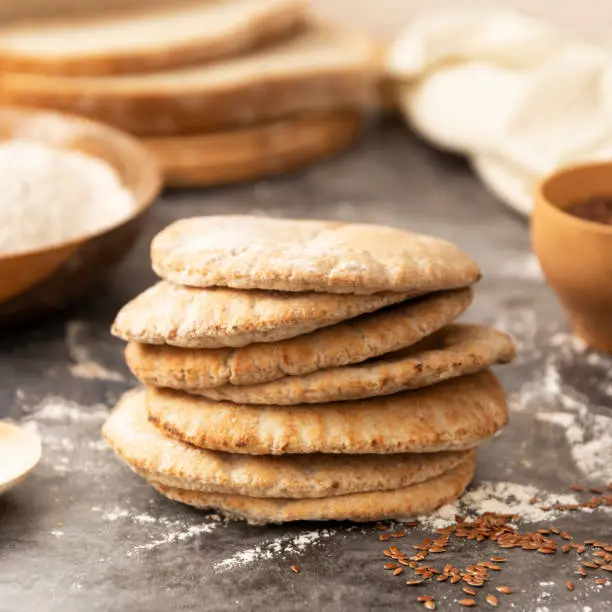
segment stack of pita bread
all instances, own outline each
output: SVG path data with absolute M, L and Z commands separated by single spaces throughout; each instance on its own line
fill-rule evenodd
M 170 185 L 212 185 L 251 179 L 299 168 L 354 144 L 364 124 L 364 113 L 375 102 L 380 51 L 370 38 L 340 26 L 318 21 L 309 15 L 308 0 L 185 0 L 165 5 L 142 6 L 126 10 L 53 18 L 15 20 L 0 26 L 0 93 L 3 103 L 50 108 L 87 116 L 108 123 L 143 138 L 155 153 Z
M 129 342 L 126 352 L 128 366 L 144 386 L 125 395 L 105 425 L 104 436 L 123 460 L 167 497 L 256 523 L 302 520 L 371 520 L 406 517 L 429 511 L 458 497 L 474 476 L 476 447 L 508 421 L 505 395 L 490 366 L 512 360 L 515 346 L 506 334 L 484 326 L 453 323 L 472 303 L 472 285 L 481 277 L 477 265 L 456 246 L 436 238 L 388 227 L 324 221 L 287 220 L 241 216 L 213 216 L 176 221 L 153 238 L 152 249 L 153 270 L 164 279 L 128 303 L 115 318 L 113 333 Z

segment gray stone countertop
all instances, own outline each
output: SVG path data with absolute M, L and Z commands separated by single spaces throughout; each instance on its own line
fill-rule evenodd
M 586 500 L 585 495 L 567 490 L 575 482 L 601 485 L 612 480 L 612 360 L 586 350 L 572 338 L 555 298 L 542 281 L 535 259 L 530 253 L 527 222 L 501 205 L 483 189 L 462 160 L 440 155 L 413 139 L 402 125 L 391 122 L 370 133 L 357 150 L 298 175 L 228 189 L 167 192 L 156 205 L 146 232 L 112 279 L 66 313 L 20 329 L 3 330 L 0 335 L 0 418 L 22 419 L 38 429 L 44 441 L 44 458 L 30 478 L 0 498 L 0 612 L 29 612 L 207 610 L 329 610 L 422 609 L 415 596 L 425 593 L 435 597 L 439 610 L 460 610 L 457 600 L 468 596 L 445 582 L 414 588 L 383 570 L 385 545 L 373 525 L 318 524 L 260 527 L 228 522 L 163 499 L 118 461 L 98 435 L 105 416 L 124 390 L 135 385 L 123 362 L 122 344 L 107 333 L 114 315 L 121 305 L 155 280 L 149 266 L 148 244 L 153 234 L 176 218 L 201 214 L 240 213 L 339 219 L 397 225 L 449 238 L 464 248 L 482 265 L 484 276 L 467 320 L 493 324 L 515 335 L 520 358 L 498 371 L 512 402 L 511 424 L 481 449 L 477 476 L 461 512 L 522 506 L 536 494 L 543 504 L 570 495 Z M 518 611 L 611 611 L 612 585 L 598 586 L 592 569 L 586 579 L 576 575 L 577 554 L 549 556 L 510 549 L 506 565 L 485 589 L 500 596 L 500 608 Z M 582 540 L 590 538 L 612 541 L 612 511 L 537 514 L 537 506 L 529 506 L 534 524 L 521 524 L 527 530 L 553 524 Z M 453 544 L 439 562 L 465 566 L 500 552 L 490 543 L 461 542 Z M 396 543 L 405 549 L 433 533 L 427 521 Z M 500 595 L 492 588 L 501 583 L 516 589 L 513 595 Z M 576 581 L 576 591 L 567 591 L 566 580 Z M 478 608 L 487 608 L 483 594 L 478 597 Z M 294 563 L 301 573 L 290 572 Z

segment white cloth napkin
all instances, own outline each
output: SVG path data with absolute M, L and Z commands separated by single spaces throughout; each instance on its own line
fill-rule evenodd
M 503 201 L 524 214 L 531 212 L 533 188 L 541 177 L 559 167 L 573 162 L 612 158 L 612 49 L 573 39 L 545 23 L 525 14 L 505 9 L 475 10 L 451 9 L 430 12 L 412 22 L 391 48 L 386 67 L 399 84 L 402 109 L 408 121 L 418 133 L 439 147 L 468 155 L 475 170 L 487 187 Z

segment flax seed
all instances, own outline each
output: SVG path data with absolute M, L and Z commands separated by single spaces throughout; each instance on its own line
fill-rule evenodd
M 381 523 L 378 523 L 375 525 L 376 529 L 383 530 L 388 530 L 389 528 L 389 526 L 385 524 Z
M 584 561 L 583 560 L 582 565 L 588 568 L 595 569 L 597 569 L 598 566 L 594 563 L 588 561 Z
M 446 552 L 446 548 L 436 547 L 431 547 L 429 550 L 430 553 L 442 553 Z
M 406 584 L 410 586 L 416 586 L 421 584 L 425 581 L 418 579 L 416 580 L 410 580 L 406 581 Z
M 398 567 L 392 571 L 393 575 L 396 576 L 401 575 L 404 571 L 405 570 L 401 567 Z
M 433 599 L 429 599 L 431 600 L 427 600 L 424 604 L 424 607 L 429 610 L 436 610 L 436 604 L 434 600 Z
M 499 592 L 503 594 L 511 594 L 515 591 L 511 588 L 506 586 L 497 586 L 496 589 Z
M 403 538 L 406 534 L 406 532 L 404 531 L 396 531 L 389 534 L 391 538 Z
M 429 595 L 420 595 L 417 597 L 417 601 L 420 602 L 425 602 L 433 599 L 433 597 Z
M 486 601 L 489 605 L 493 607 L 497 607 L 499 605 L 499 601 L 497 597 L 491 594 L 487 594 L 486 599 Z
M 454 584 L 460 581 L 462 577 L 455 575 L 451 577 L 450 580 L 451 583 Z
M 566 581 L 566 586 L 569 591 L 573 591 L 575 590 L 575 586 L 574 582 L 570 581 Z
M 389 535 L 391 534 L 380 534 L 379 539 L 381 541 L 385 541 L 389 540 L 391 536 Z
M 462 590 L 467 594 L 472 596 L 476 596 L 476 591 L 475 591 L 472 589 L 467 587 L 463 587 Z
M 386 570 L 394 569 L 398 568 L 397 563 L 392 562 L 388 562 L 384 564 L 383 568 Z
M 601 569 L 606 570 L 604 571 L 612 572 L 612 564 L 608 564 L 610 565 L 605 565 L 601 566 Z
M 472 607 L 476 605 L 476 601 L 475 600 L 470 598 L 466 598 L 459 601 L 459 605 L 466 607 Z
M 499 556 L 493 556 L 489 558 L 491 559 L 490 560 L 497 563 L 501 563 L 506 562 L 507 559 L 505 557 Z
M 300 569 L 295 565 L 291 565 L 290 569 L 291 569 L 292 572 L 296 574 L 300 573 Z
M 577 484 L 572 484 L 569 488 L 575 491 L 585 491 L 585 487 L 581 485 Z
M 577 571 L 581 576 L 585 577 L 587 576 L 587 572 L 585 568 L 581 567 L 579 567 Z
M 605 585 L 609 584 L 609 580 L 606 578 L 600 578 L 595 580 L 595 583 L 599 585 Z

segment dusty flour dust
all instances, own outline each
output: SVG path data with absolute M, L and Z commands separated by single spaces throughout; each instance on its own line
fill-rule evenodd
M 89 379 L 120 382 L 125 380 L 124 376 L 117 372 L 108 369 L 93 359 L 85 340 L 89 332 L 89 328 L 87 322 L 79 320 L 71 320 L 67 322 L 65 329 L 65 343 L 70 356 L 74 363 L 70 365 L 70 371 L 73 376 L 77 378 Z
M 281 558 L 302 553 L 307 549 L 320 543 L 336 534 L 338 530 L 330 529 L 323 529 L 303 532 L 295 536 L 281 536 L 273 540 L 264 542 L 251 548 L 240 551 L 214 565 L 214 569 L 218 571 L 228 570 L 247 565 L 259 561 Z
M 587 348 L 572 335 L 559 333 L 552 336 L 551 343 L 553 349 L 545 361 L 541 369 L 536 370 L 533 375 L 509 400 L 512 410 L 533 413 L 538 421 L 561 427 L 576 466 L 586 478 L 599 483 L 612 481 L 612 414 L 610 410 L 591 405 L 586 397 L 564 383 L 560 371 L 561 366 L 577 358 L 585 360 L 592 366 L 597 368 L 597 377 L 600 381 L 599 390 L 606 394 L 612 385 L 612 359 L 593 353 L 587 354 Z
M 118 176 L 111 166 L 100 160 L 79 152 L 56 149 L 26 140 L 9 140 L 0 145 L 0 254 L 15 253 L 42 248 L 102 230 L 129 217 L 135 206 L 132 196 L 122 185 Z

